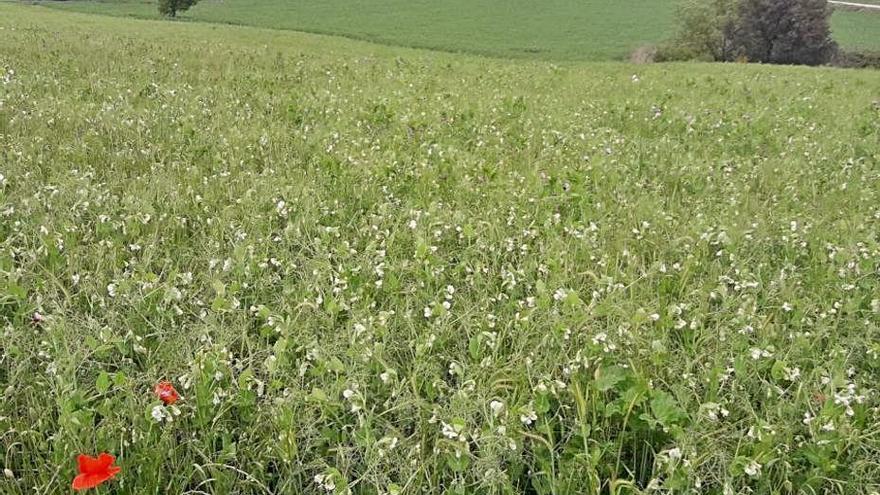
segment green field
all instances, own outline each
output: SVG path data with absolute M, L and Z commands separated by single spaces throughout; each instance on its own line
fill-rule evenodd
M 112 452 L 123 471 L 98 494 L 440 494 L 873 493 L 880 486 L 880 71 L 731 64 L 630 64 L 514 61 L 423 51 L 278 30 L 122 19 L 5 3 L 0 5 L 0 447 L 0 494 L 68 493 L 79 453 Z M 158 380 L 171 380 L 183 397 L 172 409 L 151 393 Z
M 626 59 L 635 48 L 667 39 L 674 33 L 675 0 L 376 0 L 362 1 L 340 0 L 263 0 L 256 2 L 241 0 L 204 0 L 180 16 L 184 19 L 210 22 L 229 23 L 339 35 L 394 45 L 476 53 L 495 56 L 557 60 L 607 60 Z M 880 50 L 880 13 L 846 12 L 835 13 L 833 26 L 835 35 L 845 47 L 871 48 Z M 78 11 L 150 18 L 159 18 L 153 0 L 76 0 L 45 2 L 50 6 Z
M 843 48 L 852 49 L 880 50 L 880 11 L 874 12 L 837 11 L 834 15 L 834 37 Z

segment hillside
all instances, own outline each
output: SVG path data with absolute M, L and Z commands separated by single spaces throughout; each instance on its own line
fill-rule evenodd
M 531 493 L 729 493 L 869 493 L 880 490 L 880 394 L 880 72 L 725 64 L 548 63 L 430 52 L 293 32 L 197 23 L 158 22 L 71 13 L 29 5 L 0 3 L 0 425 L 3 494 L 65 493 L 77 471 L 76 454 L 113 453 L 121 470 L 104 493 L 314 494 Z M 165 405 L 152 391 L 166 379 L 181 392 L 179 403 Z
M 245 0 L 203 0 L 191 10 L 182 14 L 181 19 L 220 23 L 228 23 L 338 35 L 394 45 L 473 53 L 502 57 L 553 60 L 624 60 L 638 47 L 668 39 L 675 31 L 674 15 L 677 0 L 438 0 L 322 0 L 263 0 L 256 2 Z M 855 12 L 842 10 L 835 13 L 833 20 L 834 35 L 845 48 L 866 48 L 880 50 L 880 13 Z M 64 2 L 46 1 L 44 5 L 76 11 L 148 18 L 158 18 L 155 0 L 73 0 Z

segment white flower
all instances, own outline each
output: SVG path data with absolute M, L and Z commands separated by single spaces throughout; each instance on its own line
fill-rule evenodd
M 782 306 L 783 311 L 787 312 L 791 312 L 793 310 L 793 306 L 788 302 L 785 302 Z
M 172 287 L 168 292 L 170 297 L 178 301 L 182 299 L 183 295 L 181 291 L 176 287 Z
M 116 296 L 116 293 L 117 287 L 115 284 L 111 283 L 110 285 L 109 283 L 106 289 L 108 294 L 111 298 Z
M 713 421 L 718 421 L 720 417 L 726 417 L 730 415 L 729 410 L 720 405 L 716 403 L 705 403 L 700 407 L 705 410 L 708 418 Z
M 530 403 L 528 409 L 524 409 L 522 414 L 520 416 L 520 420 L 525 426 L 529 426 L 538 419 L 537 415 Z
M 433 314 L 433 312 L 431 308 L 429 307 L 425 307 L 423 311 L 424 318 L 431 318 Z
M 773 356 L 772 353 L 764 349 L 754 348 L 750 348 L 750 355 L 753 360 L 758 360 L 762 358 L 768 358 Z
M 490 402 L 489 406 L 492 411 L 494 416 L 497 417 L 501 414 L 504 408 L 504 403 L 500 401 L 496 400 L 494 400 Z
M 745 466 L 744 471 L 747 475 L 754 478 L 758 478 L 761 474 L 762 465 L 754 461 L 750 461 L 748 465 Z
M 379 443 L 387 445 L 387 450 L 389 451 L 395 449 L 399 442 L 399 439 L 396 437 L 383 437 L 379 442 Z
M 151 415 L 153 419 L 157 422 L 161 422 L 167 418 L 171 417 L 162 405 L 157 405 L 152 408 Z
M 669 458 L 673 460 L 680 460 L 682 457 L 682 453 L 680 448 L 676 447 L 674 448 L 669 450 L 668 453 Z
M 453 424 L 449 424 L 441 421 L 442 428 L 441 433 L 446 437 L 452 439 L 458 439 L 463 441 L 466 439 L 466 435 L 464 431 L 462 425 Z
M 323 474 L 316 474 L 313 479 L 318 486 L 326 491 L 330 492 L 335 490 L 335 482 L 332 476 L 327 475 Z
M 783 371 L 784 371 L 784 377 L 787 381 L 794 382 L 798 380 L 801 374 L 800 369 L 797 367 L 793 368 L 789 368 L 785 367 Z

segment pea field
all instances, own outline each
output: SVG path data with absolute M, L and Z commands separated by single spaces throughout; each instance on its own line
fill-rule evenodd
M 880 71 L 739 64 L 582 62 L 499 59 L 388 46 L 315 34 L 214 24 L 125 19 L 0 2 L 0 462 L 2 495 L 59 494 L 101 480 L 94 494 L 219 494 L 870 494 L 880 488 Z

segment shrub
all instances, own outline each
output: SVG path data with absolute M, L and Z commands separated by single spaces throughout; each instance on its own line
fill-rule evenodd
M 880 51 L 848 51 L 840 50 L 832 57 L 831 64 L 838 67 L 851 68 L 871 68 L 880 69 Z
M 159 12 L 162 15 L 170 17 L 176 17 L 177 12 L 187 10 L 198 2 L 198 0 L 159 0 L 158 6 Z
M 657 59 L 658 49 L 652 45 L 645 45 L 634 50 L 630 56 L 630 62 L 636 64 L 642 64 L 653 63 Z
M 737 0 L 686 0 L 678 7 L 678 17 L 682 22 L 675 38 L 661 47 L 659 57 L 666 60 L 699 59 L 721 61 L 731 59 L 732 45 L 729 37 L 736 10 Z

